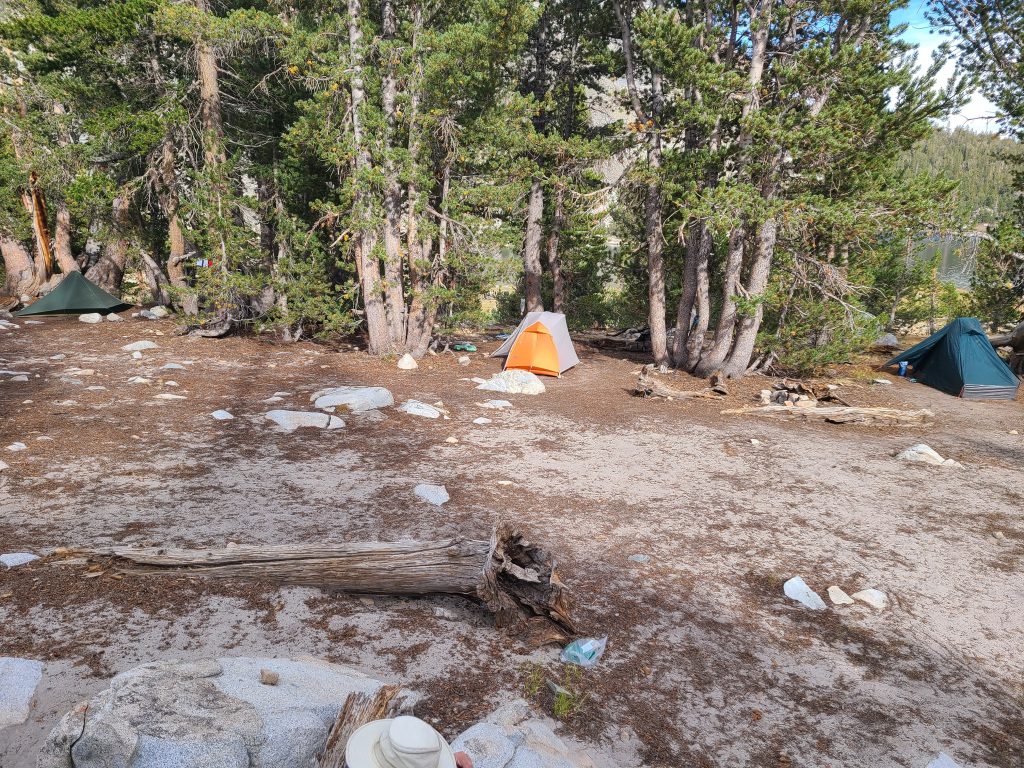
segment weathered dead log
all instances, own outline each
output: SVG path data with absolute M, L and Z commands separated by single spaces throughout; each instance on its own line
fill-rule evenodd
M 372 721 L 395 717 L 406 710 L 406 702 L 404 697 L 399 695 L 403 690 L 398 686 L 390 686 L 384 685 L 373 694 L 353 693 L 348 696 L 334 723 L 326 741 L 324 750 L 317 763 L 318 768 L 346 768 L 345 750 L 349 737 L 360 727 Z
M 1024 321 L 1021 321 L 1010 333 L 988 338 L 994 348 L 1008 347 L 1012 350 L 1008 362 L 1011 369 L 1017 376 L 1024 376 Z
M 648 363 L 641 371 L 634 389 L 634 395 L 645 397 L 661 397 L 667 399 L 682 399 L 704 398 L 717 399 L 723 397 L 728 393 L 720 382 L 711 387 L 704 388 L 700 390 L 680 390 L 666 385 L 656 378 L 654 365 Z
M 562 642 L 574 634 L 569 593 L 558 576 L 552 555 L 526 540 L 523 534 L 506 522 L 495 527 L 490 541 L 453 539 L 436 541 L 267 546 L 239 545 L 227 548 L 200 550 L 165 548 L 117 547 L 68 554 L 112 559 L 116 568 L 131 573 L 184 574 L 207 577 L 246 578 L 352 593 L 400 595 L 455 594 L 477 598 L 495 615 L 498 626 L 526 636 L 531 643 Z
M 805 407 L 770 404 L 770 405 L 724 410 L 721 414 L 749 414 L 774 417 L 785 417 L 807 421 L 821 421 L 840 424 L 858 424 L 876 426 L 893 426 L 918 425 L 932 420 L 934 415 L 931 411 L 924 409 L 909 411 L 890 408 L 850 407 Z

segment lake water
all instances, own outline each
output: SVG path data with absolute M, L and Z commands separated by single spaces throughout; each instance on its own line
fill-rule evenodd
M 922 260 L 930 260 L 937 254 L 941 254 L 941 263 L 939 275 L 940 279 L 945 282 L 951 282 L 959 288 L 966 289 L 970 287 L 970 283 L 975 263 L 974 255 L 980 241 L 978 237 L 964 238 L 944 237 L 946 238 L 931 238 L 922 242 L 917 253 L 917 257 Z

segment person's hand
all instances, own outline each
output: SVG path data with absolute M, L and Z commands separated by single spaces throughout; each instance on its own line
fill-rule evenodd
M 454 753 L 455 762 L 457 768 L 473 768 L 472 760 L 467 753 L 460 751 Z

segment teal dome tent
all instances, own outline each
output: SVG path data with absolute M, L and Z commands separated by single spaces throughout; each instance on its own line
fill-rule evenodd
M 888 361 L 886 367 L 906 362 L 917 380 L 949 394 L 967 399 L 1014 399 L 1020 381 L 993 348 L 977 318 L 958 318 L 920 343 Z
M 105 314 L 122 311 L 132 306 L 95 285 L 85 278 L 79 271 L 68 272 L 58 285 L 48 294 L 37 301 L 17 312 L 15 316 L 29 316 L 33 315 L 98 313 Z

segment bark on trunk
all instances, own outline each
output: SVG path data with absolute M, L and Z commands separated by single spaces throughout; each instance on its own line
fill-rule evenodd
M 119 295 L 129 252 L 129 240 L 127 236 L 130 221 L 127 200 L 121 196 L 114 200 L 113 211 L 114 236 L 106 243 L 99 259 L 86 273 L 86 278 L 104 290 L 115 295 Z
M 66 274 L 75 271 L 80 271 L 79 265 L 72 254 L 71 235 L 71 214 L 65 206 L 60 206 L 57 211 L 54 250 L 57 261 L 62 273 Z
M 541 251 L 543 207 L 543 189 L 540 179 L 534 178 L 531 184 L 528 200 L 525 235 L 522 255 L 524 268 L 524 288 L 526 312 L 543 311 L 543 301 L 541 287 L 542 276 Z
M 173 134 L 169 131 L 165 136 L 161 149 L 160 166 L 160 175 L 163 191 L 160 202 L 168 222 L 169 249 L 167 263 L 167 275 L 170 283 L 177 291 L 177 304 L 179 309 L 188 315 L 198 315 L 198 297 L 190 290 L 186 270 L 188 248 L 179 216 L 179 200 L 177 191 L 176 156 L 176 148 Z
M 219 74 L 216 53 L 206 41 L 200 40 L 196 47 L 196 56 L 200 90 L 200 105 L 199 114 L 203 135 L 204 168 L 211 176 L 218 220 L 223 217 L 224 180 L 220 177 L 226 158 L 221 101 L 219 89 Z M 210 226 L 210 246 L 217 248 L 222 270 L 228 269 L 225 237 L 218 222 Z M 209 0 L 196 0 L 197 9 L 205 13 L 210 13 Z
M 37 175 L 33 171 L 30 175 L 30 185 L 24 197 L 27 209 L 32 219 L 35 242 L 35 269 L 39 286 L 45 286 L 54 272 L 54 262 L 48 222 L 47 210 L 43 191 L 36 186 L 37 180 Z
M 433 594 L 455 594 L 477 598 L 495 615 L 497 625 L 544 642 L 562 642 L 574 633 L 569 594 L 559 577 L 552 554 L 531 543 L 509 523 L 498 524 L 489 540 L 450 540 L 392 543 L 359 543 L 301 546 L 238 546 L 226 549 L 190 550 L 167 548 L 114 547 L 85 553 L 93 558 L 114 558 L 114 564 L 136 573 L 186 573 L 193 576 L 255 579 L 342 592 L 418 596 Z
M 400 228 L 402 207 L 402 195 L 397 166 L 394 160 L 392 142 L 395 131 L 397 84 L 394 59 L 396 54 L 385 46 L 386 63 L 384 62 L 382 82 L 382 105 L 385 117 L 385 126 L 383 138 L 384 170 L 384 259 L 385 295 L 389 332 L 396 352 L 406 352 L 406 325 Z M 397 34 L 397 20 L 392 0 L 383 0 L 382 5 L 382 37 L 386 44 L 392 42 Z
M 565 189 L 560 183 L 555 190 L 554 206 L 551 229 L 547 244 L 547 253 L 548 265 L 551 272 L 553 284 L 553 311 L 557 313 L 564 313 L 565 305 L 565 281 L 560 258 L 560 239 L 565 217 L 564 204 Z
M 141 258 L 145 277 L 153 300 L 158 304 L 165 305 L 170 304 L 170 295 L 168 289 L 169 281 L 158 264 L 149 253 L 142 251 Z
M 693 227 L 688 239 L 687 260 L 693 262 L 692 275 L 695 285 L 693 306 L 696 312 L 696 321 L 688 333 L 683 366 L 688 370 L 692 370 L 700 359 L 709 323 L 710 310 L 709 289 L 709 264 L 713 243 L 710 231 L 705 223 L 701 222 Z
M 349 694 L 328 735 L 323 752 L 318 759 L 316 768 L 347 768 L 345 753 L 349 738 L 362 726 L 374 721 L 393 718 L 410 712 L 413 703 L 399 686 L 384 685 L 373 694 L 357 693 Z
M 349 58 L 352 74 L 350 79 L 352 132 L 356 150 L 354 163 L 357 174 L 355 198 L 355 254 L 359 271 L 368 332 L 368 352 L 373 355 L 387 355 L 395 353 L 381 292 L 380 267 L 374 250 L 378 239 L 372 228 L 372 201 L 362 187 L 364 177 L 371 168 L 371 159 L 363 134 L 362 119 L 365 97 L 363 74 L 362 33 L 360 25 L 361 0 L 348 0 L 348 28 Z
M 28 251 L 19 241 L 6 237 L 0 236 L 0 255 L 3 259 L 5 270 L 4 294 L 18 298 L 35 295 L 38 285 L 34 262 Z
M 710 347 L 701 357 L 693 372 L 699 376 L 706 377 L 720 368 L 728 355 L 733 343 L 737 312 L 735 297 L 740 293 L 741 286 L 740 281 L 746 235 L 744 227 L 734 227 L 730 232 L 727 259 L 723 276 L 722 297 L 722 305 L 713 341 Z
M 777 233 L 777 222 L 773 219 L 769 219 L 758 227 L 756 238 L 754 260 L 751 266 L 747 285 L 744 294 L 757 303 L 754 310 L 742 316 L 737 323 L 737 330 L 732 350 L 723 368 L 724 373 L 734 378 L 740 378 L 746 371 L 750 362 L 763 315 L 763 295 L 768 283 Z

